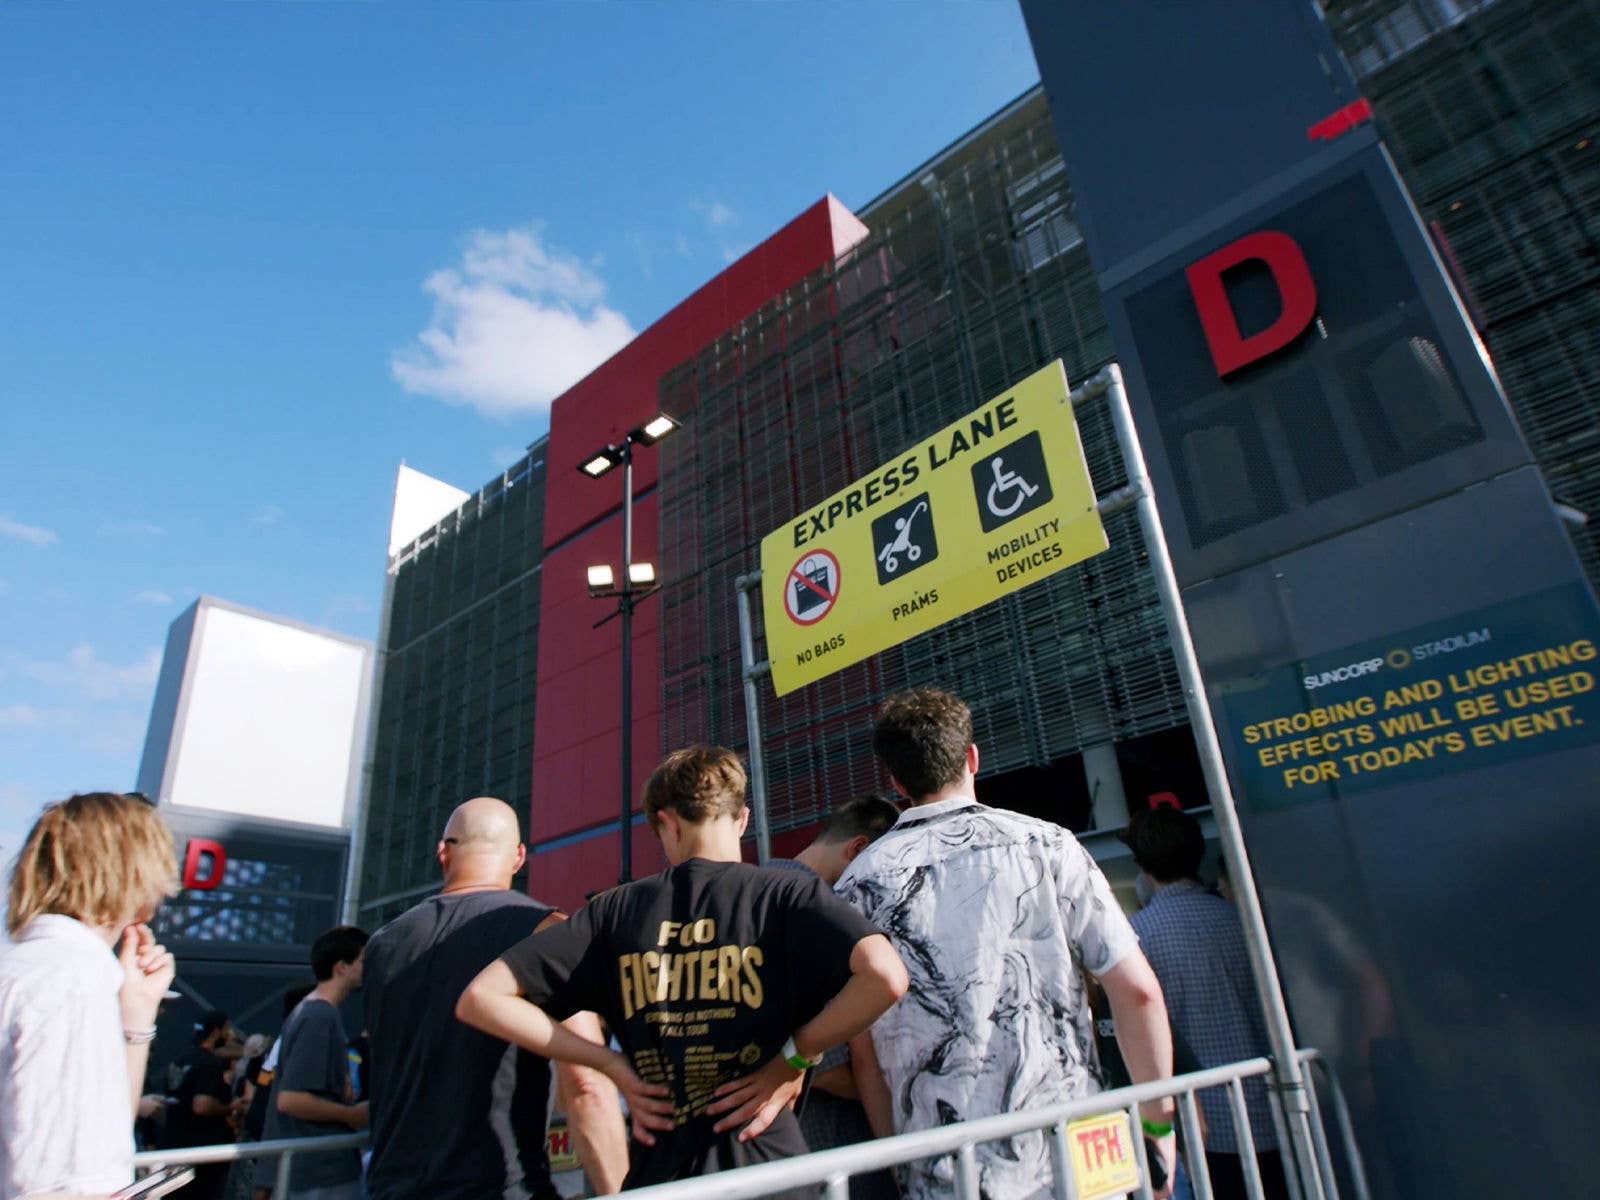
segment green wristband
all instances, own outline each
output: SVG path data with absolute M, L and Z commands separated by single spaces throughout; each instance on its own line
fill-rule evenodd
M 808 1059 L 800 1055 L 791 1036 L 785 1043 L 780 1052 L 790 1066 L 797 1071 L 803 1072 L 813 1068 L 821 1061 L 820 1057 L 816 1059 Z
M 1157 1138 L 1169 1136 L 1173 1131 L 1173 1125 L 1169 1122 L 1154 1122 L 1147 1119 L 1141 1119 L 1141 1125 L 1144 1133 Z

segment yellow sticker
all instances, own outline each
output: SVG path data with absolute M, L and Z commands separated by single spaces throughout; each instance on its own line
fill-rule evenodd
M 783 695 L 1107 549 L 1062 365 L 1059 359 L 762 538 L 762 591 L 768 654 L 775 691 Z
M 1140 1186 L 1140 1172 L 1126 1112 L 1082 1119 L 1066 1124 L 1069 1161 L 1075 1180 L 1078 1200 L 1093 1200 L 1126 1194 Z
M 547 1154 L 550 1170 L 555 1173 L 573 1170 L 579 1166 L 575 1147 L 572 1143 L 571 1134 L 564 1116 L 556 1114 L 551 1119 L 547 1132 Z

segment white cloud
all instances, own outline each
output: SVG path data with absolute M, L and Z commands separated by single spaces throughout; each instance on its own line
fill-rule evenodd
M 734 209 L 719 201 L 708 201 L 700 199 L 690 200 L 689 208 L 704 219 L 709 227 L 714 230 L 721 230 L 738 222 L 738 215 Z
M 55 544 L 58 540 L 57 535 L 50 530 L 16 521 L 6 516 L 0 515 L 0 536 L 10 537 L 40 547 Z
M 249 518 L 250 522 L 256 526 L 265 527 L 277 524 L 285 514 L 283 509 L 277 505 L 267 505 Z
M 391 374 L 407 391 L 473 407 L 485 415 L 502 416 L 546 410 L 552 400 L 631 340 L 635 332 L 623 314 L 603 303 L 605 284 L 587 264 L 562 251 L 546 246 L 538 225 L 503 231 L 475 230 L 458 265 L 433 272 L 422 286 L 435 300 L 432 322 L 409 347 L 391 355 Z
M 732 263 L 747 253 L 752 247 L 747 244 L 734 246 L 722 246 L 722 256 L 725 263 Z
M 173 603 L 173 597 L 166 592 L 156 589 L 146 589 L 132 595 L 130 599 L 135 603 L 147 604 L 159 606 L 167 606 Z
M 126 758 L 136 753 L 143 745 L 146 733 L 146 719 L 141 713 L 125 712 L 97 713 L 92 725 L 83 731 L 82 740 L 87 747 L 104 755 Z
M 121 665 L 100 660 L 91 642 L 82 642 L 71 649 L 64 660 L 28 663 L 24 668 L 25 674 L 40 683 L 80 692 L 93 700 L 146 699 L 160 672 L 161 652 L 154 646 L 133 662 Z
M 45 709 L 26 704 L 13 704 L 0 708 L 0 729 L 38 728 L 61 723 L 65 711 L 57 709 Z
M 99 537 L 162 537 L 166 532 L 164 528 L 151 522 L 142 520 L 103 522 L 96 531 Z

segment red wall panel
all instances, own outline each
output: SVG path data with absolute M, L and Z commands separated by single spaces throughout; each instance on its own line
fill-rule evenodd
M 594 481 L 575 469 L 581 457 L 619 438 L 656 411 L 659 377 L 799 279 L 830 262 L 866 235 L 866 227 L 830 195 L 813 205 L 673 308 L 554 403 L 550 425 L 535 714 L 533 780 L 527 841 L 532 846 L 618 819 L 621 801 L 620 726 L 620 621 L 592 628 L 613 604 L 588 597 L 584 568 L 606 562 L 620 569 L 621 479 L 618 471 Z M 632 799 L 660 757 L 659 609 L 656 600 L 645 600 L 634 614 Z M 616 882 L 619 846 L 614 830 L 532 856 L 530 890 L 545 899 L 569 905 L 580 902 L 584 893 Z M 645 447 L 635 454 L 634 559 L 658 562 L 656 453 Z M 634 833 L 634 875 L 649 874 L 664 865 L 653 835 L 641 825 Z
M 529 859 L 529 893 L 542 901 L 571 912 L 584 903 L 589 893 L 612 886 L 617 880 L 619 859 L 617 834 L 614 829 L 546 850 L 531 852 Z M 643 877 L 661 871 L 667 864 L 657 840 L 644 823 L 635 825 L 632 851 L 635 877 Z
M 549 479 L 544 521 L 546 546 L 553 546 L 618 502 L 614 493 L 558 484 L 565 472 L 574 474 L 580 458 L 618 438 L 656 411 L 658 379 L 745 316 L 864 237 L 867 229 L 833 197 L 827 195 L 690 295 L 553 403 L 548 447 Z M 636 464 L 636 485 L 643 490 L 656 480 L 654 457 L 646 451 Z

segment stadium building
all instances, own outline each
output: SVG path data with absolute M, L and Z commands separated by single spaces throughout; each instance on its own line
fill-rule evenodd
M 512 801 L 525 821 L 531 891 L 568 907 L 617 879 L 619 848 L 620 630 L 584 586 L 586 565 L 618 562 L 621 516 L 617 478 L 585 479 L 577 464 L 661 409 L 685 423 L 680 434 L 636 455 L 634 557 L 655 562 L 664 587 L 638 609 L 633 634 L 633 781 L 636 789 L 665 749 L 701 739 L 746 748 L 734 580 L 755 568 L 760 536 L 1057 357 L 1075 385 L 1111 361 L 1111 343 L 1042 91 L 1032 89 L 854 212 L 826 196 L 695 292 L 554 403 L 547 438 L 471 497 L 435 484 L 430 510 L 391 548 L 378 668 L 378 706 L 358 848 L 357 920 L 371 928 L 438 885 L 432 852 L 446 813 L 463 798 L 486 792 Z M 1553 492 L 1571 511 L 1570 530 L 1591 581 L 1600 578 L 1600 546 L 1581 514 L 1600 513 L 1600 10 L 1597 0 L 1353 0 L 1322 6 L 1437 247 L 1453 274 Z M 833 804 L 885 783 L 866 745 L 871 709 L 882 694 L 910 683 L 942 682 L 971 701 L 984 754 L 981 797 L 1069 825 L 1123 878 L 1114 837 L 1132 807 L 1168 802 L 1199 809 L 1207 802 L 1161 614 L 1131 511 L 1108 517 L 1109 552 L 779 700 L 765 686 L 762 715 L 776 853 L 795 850 Z M 1105 410 L 1089 402 L 1078 413 L 1091 474 L 1102 496 L 1125 481 Z M 662 862 L 637 816 L 630 831 L 636 876 Z M 1222 520 L 1239 497 L 1221 487 L 1196 497 Z

